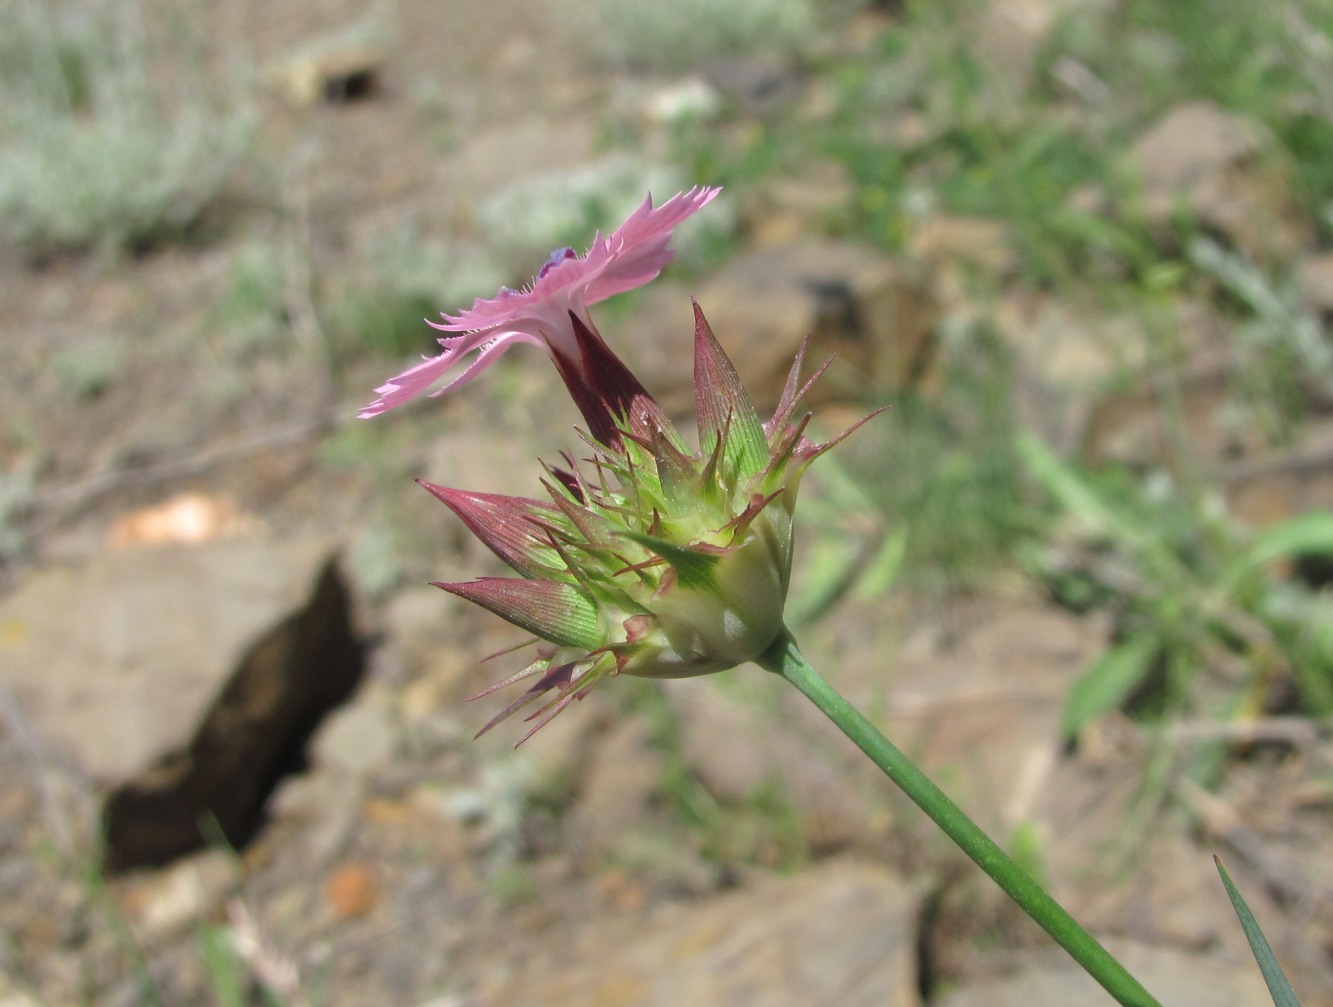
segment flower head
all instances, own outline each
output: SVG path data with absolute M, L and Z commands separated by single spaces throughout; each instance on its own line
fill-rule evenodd
M 555 250 L 528 288 L 521 290 L 502 289 L 493 299 L 477 299 L 471 308 L 431 325 L 448 334 L 439 340 L 444 352 L 403 372 L 376 389 L 379 397 L 360 412 L 362 418 L 374 417 L 425 392 L 451 372 L 458 370 L 449 382 L 432 393 L 437 396 L 468 382 L 494 363 L 512 345 L 522 342 L 543 345 L 559 366 L 578 368 L 581 364 L 573 319 L 595 334 L 587 309 L 590 305 L 650 282 L 675 255 L 668 245 L 675 227 L 714 199 L 721 189 L 695 187 L 654 208 L 651 196 L 609 237 L 596 236 L 590 248 L 580 257 L 570 248 Z M 475 352 L 475 356 L 459 369 L 462 362 Z
M 721 671 L 762 655 L 781 634 L 793 549 L 793 513 L 801 475 L 814 459 L 861 424 L 819 445 L 803 434 L 810 416 L 795 420 L 796 410 L 813 380 L 799 384 L 804 345 L 797 355 L 775 416 L 763 423 L 697 305 L 695 309 L 695 374 L 699 449 L 692 452 L 665 414 L 599 337 L 570 312 L 573 354 L 588 382 L 562 371 L 592 428 L 612 431 L 585 439 L 593 454 L 582 467 L 568 454 L 563 468 L 547 467 L 547 501 L 473 493 L 424 484 L 520 576 L 436 585 L 478 604 L 535 635 L 536 656 L 524 669 L 480 695 L 532 678 L 529 688 L 484 727 L 483 732 L 517 711 L 535 704 L 528 736 L 605 677 L 624 674 L 655 678 L 689 677 Z

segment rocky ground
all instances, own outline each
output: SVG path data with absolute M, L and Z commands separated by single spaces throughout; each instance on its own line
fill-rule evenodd
M 32 486 L 11 527 L 24 541 L 0 576 L 0 1007 L 213 1003 L 465 1005 L 808 1004 L 986 1007 L 1097 1002 L 1098 993 L 798 696 L 756 668 L 664 686 L 609 682 L 515 751 L 508 726 L 471 740 L 500 704 L 465 699 L 505 673 L 508 628 L 425 585 L 495 571 L 495 561 L 410 479 L 530 495 L 543 457 L 565 448 L 576 415 L 534 353 L 497 368 L 494 384 L 363 424 L 351 417 L 395 364 L 338 349 L 314 279 L 353 271 L 388 224 L 465 233 L 471 208 L 526 177 L 602 163 L 607 108 L 636 115 L 679 93 L 676 80 L 642 80 L 586 58 L 575 25 L 528 1 L 397 2 L 388 46 L 331 48 L 312 65 L 292 56 L 361 16 L 353 4 L 215 4 L 204 15 L 218 52 L 245 51 L 267 70 L 262 129 L 277 158 L 281 207 L 242 204 L 212 241 L 115 259 L 69 254 L 35 265 L 11 251 L 0 262 L 9 365 L 0 374 L 4 469 Z M 1112 640 L 1110 620 L 1061 608 L 1024 580 L 1000 577 L 959 597 L 907 590 L 846 600 L 799 632 L 811 661 L 1038 875 L 1169 1006 L 1265 1003 L 1267 995 L 1210 862 L 1223 855 L 1309 1005 L 1333 1002 L 1333 745 L 1318 724 L 1297 717 L 1185 722 L 1158 733 L 1112 713 L 1066 746 L 1059 727 L 1069 685 Z M 951 324 L 985 309 L 1014 351 L 1031 425 L 1092 457 L 1143 459 L 1161 448 L 1151 383 L 1091 403 L 1085 389 L 1112 364 L 1118 321 L 1013 281 L 982 305 L 967 277 L 1013 275 L 1007 239 L 985 221 L 938 215 L 899 258 L 851 241 L 809 238 L 811 223 L 848 196 L 836 179 L 733 195 L 739 248 L 704 275 L 668 279 L 603 328 L 636 333 L 625 351 L 670 408 L 688 405 L 689 294 L 697 295 L 745 377 L 768 399 L 804 333 L 839 357 L 817 402 L 832 430 L 864 397 L 942 380 L 932 364 Z M 1183 201 L 1232 247 L 1302 258 L 1310 311 L 1329 309 L 1328 262 L 1247 171 L 1265 139 L 1215 106 L 1187 102 L 1138 139 L 1151 211 L 1167 215 Z M 1183 410 L 1229 475 L 1234 507 L 1261 521 L 1330 503 L 1320 421 L 1286 453 L 1262 454 L 1213 422 L 1219 321 L 1204 304 L 1178 304 L 1195 381 Z M 240 338 L 214 314 L 234 289 L 233 261 L 258 240 L 289 250 L 277 328 Z M 717 66 L 710 79 L 743 108 L 789 88 L 817 109 L 799 75 L 769 80 L 762 60 Z M 367 97 L 333 103 L 301 89 L 343 59 L 375 71 Z M 1214 791 L 1191 785 L 1178 766 L 1225 743 L 1229 759 Z M 875 7 L 849 18 L 834 45 L 854 46 L 891 15 Z M 814 591 L 814 572 L 797 575 L 796 596 Z

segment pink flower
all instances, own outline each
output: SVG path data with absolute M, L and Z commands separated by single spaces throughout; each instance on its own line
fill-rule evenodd
M 698 451 L 692 451 L 670 420 L 598 337 L 575 319 L 580 352 L 597 381 L 582 405 L 592 427 L 610 430 L 611 440 L 584 439 L 593 456 L 583 465 L 566 453 L 566 468 L 547 467 L 547 501 L 464 491 L 422 483 L 519 576 L 436 583 L 438 587 L 487 609 L 534 636 L 535 654 L 527 666 L 479 695 L 525 681 L 529 686 L 483 728 L 483 733 L 519 710 L 532 709 L 527 737 L 605 678 L 623 675 L 663 679 L 710 675 L 761 657 L 785 638 L 783 611 L 792 568 L 794 514 L 801 478 L 812 462 L 866 420 L 821 445 L 804 434 L 810 415 L 798 416 L 801 402 L 822 369 L 803 384 L 804 344 L 798 353 L 774 417 L 764 423 L 697 304 L 695 308 L 695 370 Z
M 430 394 L 437 396 L 465 384 L 495 362 L 512 344 L 523 342 L 543 345 L 569 382 L 568 370 L 581 370 L 575 320 L 596 334 L 587 310 L 590 305 L 650 282 L 675 255 L 668 246 L 674 227 L 713 200 L 721 189 L 695 187 L 654 208 L 651 196 L 609 237 L 596 236 L 589 250 L 580 258 L 570 247 L 554 251 L 528 289 L 520 291 L 504 288 L 493 299 L 475 301 L 472 307 L 456 315 L 444 315 L 445 323 L 431 325 L 450 334 L 439 340 L 445 351 L 412 367 L 376 389 L 380 397 L 359 412 L 361 419 L 378 415 L 424 393 L 471 354 L 476 354 L 447 384 Z

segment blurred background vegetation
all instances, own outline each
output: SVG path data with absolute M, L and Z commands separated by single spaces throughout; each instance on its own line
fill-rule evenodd
M 679 259 L 661 281 L 678 300 L 707 285 L 725 302 L 729 266 L 771 248 L 851 248 L 868 263 L 890 263 L 928 305 L 924 353 L 909 372 L 865 366 L 816 404 L 830 431 L 887 402 L 891 408 L 815 467 L 804 489 L 792 623 L 811 634 L 844 604 L 888 612 L 901 597 L 947 621 L 973 597 L 1018 598 L 1090 616 L 1107 646 L 1069 685 L 1061 730 L 1075 747 L 1108 715 L 1148 736 L 1156 757 L 1205 787 L 1252 751 L 1244 724 L 1333 719 L 1333 3 L 1184 0 L 734 0 L 457 1 L 476 33 L 435 39 L 436 0 L 293 4 L 291 17 L 232 0 L 0 0 L 0 295 L 6 304 L 8 365 L 0 374 L 0 592 L 68 544 L 71 530 L 146 503 L 187 477 L 233 492 L 281 532 L 317 527 L 344 540 L 357 584 L 375 605 L 477 557 L 430 503 L 398 489 L 443 465 L 506 466 L 465 446 L 467 426 L 518 432 L 549 458 L 568 443 L 569 422 L 525 360 L 501 362 L 485 392 L 360 425 L 350 419 L 375 384 L 436 344 L 424 320 L 528 280 L 551 250 L 615 226 L 650 190 L 659 200 L 693 184 L 722 184 L 724 196 L 678 234 Z M 646 718 L 663 765 L 660 792 L 712 864 L 799 868 L 814 857 L 788 795 L 766 787 L 730 804 L 709 794 L 682 753 L 683 715 L 651 684 L 625 682 L 614 700 Z M 539 890 L 535 835 L 569 811 L 575 769 L 533 786 L 512 762 L 479 787 L 500 841 L 488 883 L 507 907 Z M 609 338 L 654 340 L 660 305 L 652 289 L 614 298 L 596 316 Z M 242 1003 L 237 958 L 203 936 L 218 1002 Z M 786 345 L 737 354 L 743 377 L 787 354 Z M 268 446 L 313 441 L 309 457 L 288 466 L 263 454 Z M 632 873 L 664 852 L 627 843 L 617 855 Z M 1012 843 L 1039 874 L 1042 849 L 1020 832 Z M 665 351 L 671 371 L 687 378 L 684 352 Z
M 1333 231 L 1333 10 L 1321 0 L 1243 6 L 1212 0 L 1175 4 L 1130 0 L 1035 5 L 1037 24 L 1017 27 L 982 2 L 817 5 L 791 0 L 677 6 L 602 0 L 565 12 L 585 39 L 581 56 L 633 94 L 633 82 L 674 83 L 652 117 L 614 100 L 598 115 L 599 159 L 576 169 L 539 173 L 478 202 L 460 226 L 430 229 L 410 218 L 379 228 L 335 264 L 311 253 L 309 210 L 284 179 L 283 154 L 263 129 L 263 76 L 241 55 L 207 51 L 193 9 L 150 16 L 133 3 L 4 1 L 0 59 L 0 235 L 32 270 L 75 256 L 130 257 L 171 245 L 229 250 L 203 322 L 216 353 L 234 366 L 303 324 L 317 335 L 334 390 L 347 390 L 347 368 L 388 366 L 431 345 L 421 319 L 522 279 L 527 264 L 620 218 L 647 187 L 660 194 L 700 181 L 728 188 L 714 223 L 685 234 L 682 276 L 701 276 L 762 232 L 766 192 L 795 183 L 815 208 L 801 219 L 804 237 L 854 240 L 906 260 L 929 260 L 941 303 L 930 381 L 862 390 L 866 405 L 889 399 L 894 407 L 847 448 L 807 509 L 811 558 L 794 610 L 814 619 L 848 590 L 870 595 L 900 585 L 943 595 L 1021 579 L 1068 607 L 1109 613 L 1116 641 L 1070 696 L 1068 731 L 1115 707 L 1149 719 L 1195 712 L 1222 718 L 1271 712 L 1333 713 L 1333 618 L 1325 591 L 1333 552 L 1333 518 L 1308 456 L 1333 408 L 1333 353 L 1316 287 Z M 125 344 L 110 337 L 52 359 L 75 403 L 96 399 L 132 367 Z M 0 487 L 0 556 L 21 557 L 34 472 L 14 462 Z M 1221 132 L 1165 196 L 1153 186 L 1175 138 L 1149 135 L 1184 109 L 1180 132 Z M 440 95 L 422 80 L 401 88 L 443 152 L 459 146 Z M 1071 379 L 1044 360 L 1052 338 L 1098 359 Z M 376 37 L 393 13 L 357 26 L 326 50 Z M 1067 403 L 1054 423 L 1041 413 L 1033 385 Z M 1242 490 L 1268 480 L 1278 501 L 1256 505 Z M 1126 433 L 1117 417 L 1128 411 L 1152 436 Z M 840 528 L 876 528 L 850 550 Z

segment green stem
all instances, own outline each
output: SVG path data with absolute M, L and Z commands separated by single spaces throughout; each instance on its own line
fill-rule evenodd
M 1107 992 L 1125 1007 L 1160 1007 L 1159 1003 L 1113 957 L 942 792 L 923 772 L 825 681 L 803 657 L 790 633 L 784 633 L 757 663 L 789 681 L 820 709 L 1033 919 L 1047 931 Z

